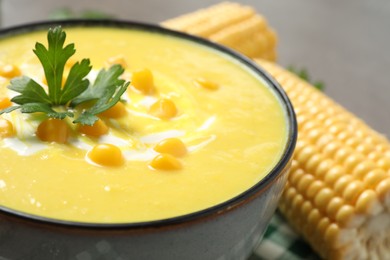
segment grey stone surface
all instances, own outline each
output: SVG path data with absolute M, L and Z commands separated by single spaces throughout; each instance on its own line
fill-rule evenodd
M 390 110 L 390 86 L 389 82 L 390 70 L 390 0 L 324 0 L 320 1 L 306 0 L 283 1 L 279 0 L 268 1 L 264 0 L 244 0 L 239 2 L 251 5 L 267 17 L 268 21 L 277 31 L 280 39 L 279 50 L 279 62 L 284 65 L 291 65 L 307 68 L 314 79 L 323 80 L 326 84 L 326 93 L 349 110 L 356 114 L 375 129 L 387 135 L 390 131 L 390 119 L 388 115 Z M 120 0 L 65 0 L 61 1 L 39 0 L 2 0 L 2 26 L 8 26 L 33 21 L 46 19 L 50 11 L 69 5 L 74 11 L 89 9 L 99 10 L 114 14 L 122 19 L 156 22 L 187 12 L 214 4 L 221 1 L 207 0 L 190 1 L 186 0 L 167 0 L 163 1 L 151 0 L 136 1 Z

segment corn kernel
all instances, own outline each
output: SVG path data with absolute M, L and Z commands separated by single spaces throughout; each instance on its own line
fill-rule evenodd
M 338 226 L 334 223 L 333 223 L 329 225 L 325 233 L 325 237 L 324 238 L 328 245 L 332 248 L 333 248 L 337 247 L 339 234 L 340 230 Z
M 306 175 L 302 176 L 299 182 L 296 186 L 299 191 L 303 193 L 304 192 L 308 189 L 309 186 L 313 183 L 314 179 L 314 177 L 313 176 L 309 174 L 304 174 Z
M 336 161 L 340 163 L 341 164 L 343 164 L 347 158 L 349 158 L 351 156 L 351 152 L 350 150 L 346 148 L 341 148 L 343 149 L 340 149 L 336 152 L 334 156 Z
M 41 123 L 39 125 L 37 129 L 36 134 L 39 139 L 43 141 L 52 142 L 62 143 L 66 143 L 69 137 L 70 133 L 70 129 L 68 125 L 64 120 L 50 118 L 46 120 L 45 120 Z
M 378 160 L 377 161 L 378 166 L 387 170 L 389 170 L 390 168 L 390 159 L 388 156 L 386 157 L 381 158 Z
M 336 216 L 338 211 L 341 207 L 341 206 L 345 204 L 345 202 L 339 197 L 333 197 L 328 204 L 326 209 L 326 213 L 329 218 L 334 219 Z
M 313 154 L 314 156 L 315 151 L 314 151 L 313 147 L 308 146 L 304 148 L 303 148 L 301 152 L 297 153 L 297 160 L 300 162 L 306 162 Z
M 352 175 L 344 175 L 339 178 L 338 179 L 334 184 L 334 191 L 339 194 L 342 194 L 347 186 L 353 181 L 353 177 L 350 176 Z
M 321 221 L 317 224 L 316 233 L 317 236 L 316 239 L 319 243 L 320 241 L 323 242 L 325 233 L 327 228 L 328 228 L 331 223 L 329 219 L 330 218 L 325 217 L 320 220 Z
M 303 196 L 301 195 L 295 195 L 294 199 L 292 201 L 292 208 L 295 209 L 295 210 L 297 213 L 300 209 L 305 200 Z
M 148 164 L 153 168 L 159 170 L 177 170 L 182 169 L 182 165 L 180 161 L 170 154 L 163 153 L 158 155 Z
M 156 92 L 155 91 L 154 78 L 152 73 L 149 69 L 145 69 L 137 71 L 133 72 L 132 77 L 131 83 L 134 88 L 140 92 L 146 95 L 150 95 Z
M 98 137 L 108 133 L 109 128 L 108 127 L 103 120 L 99 119 L 91 126 L 87 125 L 80 125 L 78 129 L 78 131 L 84 134 L 95 137 Z
M 369 161 L 363 161 L 354 168 L 352 172 L 355 177 L 359 179 L 363 179 L 367 173 L 368 172 L 375 169 L 376 167 L 376 166 L 373 162 Z
M 87 155 L 90 160 L 95 163 L 99 165 L 106 166 L 119 166 L 123 165 L 125 160 L 119 147 L 116 146 L 111 144 L 97 144 L 89 151 Z
M 0 67 L 0 76 L 7 78 L 13 78 L 21 75 L 21 71 L 20 70 L 17 66 L 9 64 L 8 64 Z
M 358 197 L 365 189 L 365 188 L 362 182 L 358 181 L 353 181 L 347 185 L 343 191 L 342 196 L 346 201 L 355 202 Z
M 338 150 L 339 149 L 340 149 L 339 145 L 334 142 L 329 142 L 323 149 L 324 154 L 330 157 L 334 156 L 334 155 Z
M 390 178 L 388 178 L 378 183 L 375 189 L 376 193 L 377 191 L 378 196 L 389 208 L 390 204 Z M 389 200 L 389 201 L 387 201 L 385 200 Z
M 381 207 L 379 204 L 378 198 L 376 192 L 368 189 L 363 192 L 360 195 L 356 202 L 356 212 L 359 213 L 373 215 L 377 213 L 379 211 L 381 211 Z
M 307 217 L 305 230 L 308 235 L 311 236 L 314 231 L 314 227 L 319 223 L 322 217 L 320 212 L 318 209 L 314 208 L 315 209 L 312 209 Z
M 8 97 L 0 97 L 0 109 L 4 109 L 9 107 L 13 104 L 12 103 Z
M 113 65 L 117 64 L 121 65 L 125 70 L 128 66 L 126 60 L 123 55 L 117 55 L 119 56 L 114 56 L 109 58 L 107 61 L 107 65 Z
M 13 136 L 15 133 L 13 125 L 9 120 L 2 118 L 0 118 L 0 138 L 5 138 Z
M 207 80 L 203 78 L 198 78 L 200 79 L 196 79 L 195 82 L 196 85 L 202 87 L 206 89 L 212 90 L 216 90 L 219 89 L 219 85 L 217 83 Z
M 364 179 L 365 184 L 370 187 L 375 187 L 377 184 L 378 183 L 387 178 L 387 173 L 381 169 L 375 169 L 377 170 L 373 170 L 367 173 Z
M 185 145 L 180 139 L 176 138 L 167 138 L 158 143 L 154 148 L 154 150 L 160 153 L 165 153 L 170 154 L 174 156 L 179 157 L 183 156 L 187 153 L 187 149 Z
M 363 156 L 359 154 L 354 154 L 346 158 L 346 159 L 344 163 L 345 170 L 348 172 L 352 172 L 354 168 L 356 168 L 357 165 L 364 160 Z
M 307 216 L 308 216 L 313 209 L 313 206 L 311 202 L 309 201 L 304 201 L 302 205 L 300 210 L 302 215 Z
M 328 188 L 324 188 L 316 194 L 314 200 L 314 204 L 321 210 L 326 210 L 326 208 L 331 200 L 335 195 L 333 191 L 332 190 Z
M 308 198 L 314 198 L 317 193 L 322 189 L 324 188 L 324 184 L 320 181 L 316 180 L 311 183 L 306 192 Z
M 353 207 L 349 205 L 343 205 L 338 211 L 336 216 L 336 220 L 338 224 L 342 227 L 345 227 L 352 224 L 352 221 L 351 221 L 355 213 Z
M 297 161 L 295 160 L 294 159 L 291 163 L 291 168 L 289 168 L 293 171 L 297 171 L 295 170 L 299 169 L 299 165 Z
M 345 258 L 345 254 L 343 250 L 340 250 L 339 248 L 337 249 L 333 249 L 327 250 L 325 259 L 348 259 L 350 258 Z M 359 257 L 361 257 L 360 254 Z
M 124 117 L 127 113 L 126 106 L 121 102 L 117 102 L 116 104 L 107 110 L 99 114 L 101 116 L 111 118 L 115 118 L 113 119 Z
M 173 117 L 177 114 L 177 110 L 176 106 L 174 102 L 168 99 L 163 98 L 161 99 L 160 99 L 156 102 L 150 107 L 149 112 L 150 114 L 161 119 L 163 119 L 167 120 Z
M 298 168 L 297 170 L 293 171 L 290 172 L 290 176 L 289 180 L 293 186 L 297 187 L 299 182 L 303 176 L 305 174 L 303 170 Z
M 325 176 L 330 169 L 333 165 L 331 161 L 328 159 L 329 160 L 324 159 L 318 166 L 318 168 L 314 171 L 316 176 L 320 179 L 324 180 Z
M 287 182 L 286 188 L 283 194 L 283 196 L 289 199 L 290 200 L 291 198 L 291 200 L 296 196 L 297 192 L 297 190 L 293 187 L 291 187 Z
M 305 167 L 307 168 L 307 171 L 311 173 L 315 173 L 315 172 L 319 165 L 322 161 L 323 158 L 318 154 L 313 154 L 315 155 L 311 156 L 309 160 L 305 163 Z
M 312 129 L 307 133 L 309 140 L 313 143 L 317 143 L 318 140 L 322 137 L 323 137 L 323 130 L 321 129 Z
M 298 216 L 301 214 L 303 205 L 305 203 L 304 199 L 305 200 L 303 196 L 297 194 L 294 198 L 292 204 L 290 204 L 295 206 L 290 206 L 291 209 L 290 210 L 292 216 Z M 294 217 L 297 225 L 298 225 L 302 226 L 306 224 L 299 218 L 298 217 Z
M 328 185 L 332 185 L 333 186 L 345 173 L 342 168 L 342 167 L 335 165 L 335 167 L 331 168 L 327 175 L 325 176 L 324 180 Z

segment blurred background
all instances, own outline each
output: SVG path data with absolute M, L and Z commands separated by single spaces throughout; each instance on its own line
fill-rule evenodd
M 238 2 L 250 5 L 266 17 L 269 23 L 276 31 L 279 37 L 278 51 L 279 55 L 278 61 L 283 65 L 306 70 L 313 81 L 322 81 L 325 85 L 325 92 L 339 103 L 360 117 L 375 129 L 387 136 L 390 132 L 390 82 L 390 53 L 388 49 L 390 45 L 390 0 L 297 0 L 291 1 L 275 0 L 271 1 L 261 0 L 247 0 Z M 155 23 L 220 2 L 213 0 L 166 0 L 162 1 L 154 0 L 133 1 L 125 0 L 64 0 L 60 1 L 42 0 L 2 0 L 1 5 L 1 27 L 6 27 L 38 20 L 45 20 L 54 16 L 58 17 L 64 14 L 80 15 L 85 11 L 97 11 L 121 19 L 143 21 Z

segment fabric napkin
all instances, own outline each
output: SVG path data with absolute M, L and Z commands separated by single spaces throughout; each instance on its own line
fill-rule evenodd
M 273 217 L 265 233 L 262 241 L 249 258 L 248 260 L 319 260 L 320 258 L 302 238 L 293 231 L 279 212 L 276 212 Z

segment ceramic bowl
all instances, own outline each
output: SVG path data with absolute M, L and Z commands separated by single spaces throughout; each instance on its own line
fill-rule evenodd
M 20 212 L 0 206 L 0 258 L 11 259 L 74 259 L 80 260 L 99 259 L 167 259 L 171 260 L 194 259 L 211 260 L 220 259 L 246 259 L 260 240 L 276 208 L 287 177 L 297 136 L 296 121 L 292 105 L 281 88 L 266 72 L 251 61 L 231 50 L 203 39 L 143 23 L 116 21 L 75 21 L 44 22 L 3 29 L 0 33 L 0 38 L 4 38 L 14 35 L 48 28 L 59 25 L 65 28 L 75 26 L 84 26 L 89 27 L 100 26 L 143 30 L 185 39 L 218 51 L 234 59 L 259 77 L 270 87 L 283 103 L 288 122 L 288 140 L 281 158 L 274 168 L 260 181 L 234 198 L 204 210 L 181 216 L 149 222 L 116 224 L 83 223 L 50 219 Z

